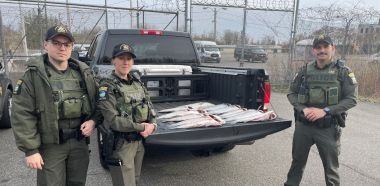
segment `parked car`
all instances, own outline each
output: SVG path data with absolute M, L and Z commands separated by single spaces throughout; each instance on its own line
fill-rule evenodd
M 221 59 L 221 53 L 215 42 L 211 41 L 194 41 L 197 51 L 201 60 L 201 62 L 213 62 L 220 63 Z
M 85 59 L 86 56 L 89 48 L 90 46 L 90 44 L 74 44 L 73 51 L 77 51 L 79 55 L 79 58 L 77 59 L 81 60 Z
M 248 45 L 244 47 L 244 59 L 249 61 L 252 62 L 258 61 L 264 63 L 268 60 L 267 53 L 264 49 L 257 46 L 250 46 Z M 241 58 L 242 48 L 241 46 L 237 46 L 234 51 L 234 58 L 238 61 L 240 61 Z

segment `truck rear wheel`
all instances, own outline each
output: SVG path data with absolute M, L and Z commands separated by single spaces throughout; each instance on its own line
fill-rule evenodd
M 7 128 L 11 128 L 11 123 L 10 119 L 12 103 L 11 101 L 12 99 L 12 94 L 10 90 L 8 88 L 5 92 L 4 97 L 4 102 L 5 102 L 3 106 L 3 111 L 2 116 L 0 122 L 0 128 L 4 129 Z
M 108 170 L 109 168 L 107 163 L 105 159 L 105 157 L 103 151 L 103 140 L 102 135 L 100 131 L 97 131 L 98 142 L 98 146 L 99 156 L 100 163 L 103 168 Z

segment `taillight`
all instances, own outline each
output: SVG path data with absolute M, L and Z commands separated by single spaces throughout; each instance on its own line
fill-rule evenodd
M 270 106 L 271 89 L 271 85 L 269 81 L 270 80 L 266 80 L 264 83 L 264 92 L 263 107 L 263 111 L 266 112 Z
M 264 96 L 263 103 L 266 104 L 270 103 L 271 91 L 271 85 L 269 81 L 268 80 L 264 82 Z
M 143 35 L 163 35 L 163 32 L 158 30 L 140 30 L 140 34 Z

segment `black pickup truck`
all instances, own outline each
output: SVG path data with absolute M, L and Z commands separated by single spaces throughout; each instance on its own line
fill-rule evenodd
M 6 74 L 2 64 L 0 62 L 0 128 L 4 129 L 5 128 L 9 128 L 11 127 L 10 118 L 11 101 L 13 86 L 12 88 L 12 83 L 8 76 Z
M 162 67 L 163 73 L 151 74 L 145 72 L 152 69 L 139 70 L 142 80 L 147 87 L 155 108 L 158 111 L 196 102 L 226 103 L 237 104 L 246 108 L 263 109 L 269 101 L 270 90 L 269 77 L 263 69 L 253 69 L 218 67 L 201 66 L 194 43 L 188 33 L 152 30 L 115 29 L 102 31 L 93 39 L 86 58 L 87 62 L 97 76 L 103 76 L 110 73 L 113 67 L 109 62 L 113 47 L 117 44 L 124 42 L 128 43 L 134 48 L 136 56 L 134 67 L 148 65 Z M 256 140 L 285 129 L 291 126 L 291 121 L 279 118 L 269 121 L 253 122 L 233 124 L 227 123 L 219 127 L 196 128 L 186 129 L 168 129 L 165 124 L 158 120 L 158 130 L 144 141 L 147 148 L 156 147 L 184 148 L 196 151 L 201 149 L 216 152 L 224 152 L 230 150 L 237 144 L 251 144 Z M 184 69 L 179 70 L 179 74 L 172 74 L 168 69 L 175 65 L 189 67 L 191 73 Z M 104 143 L 102 135 L 98 131 L 99 139 L 99 148 L 101 152 Z M 100 152 L 100 157 L 104 155 Z

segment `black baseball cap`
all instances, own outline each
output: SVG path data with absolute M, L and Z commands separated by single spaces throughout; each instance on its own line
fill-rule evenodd
M 74 42 L 75 41 L 72 35 L 72 34 L 66 27 L 62 26 L 54 26 L 50 28 L 49 28 L 46 33 L 45 41 L 46 41 L 50 40 L 59 35 L 65 36 L 66 37 L 72 42 Z
M 315 48 L 318 44 L 323 43 L 327 43 L 329 45 L 333 45 L 333 41 L 332 41 L 331 37 L 330 37 L 326 35 L 321 35 L 317 37 L 316 37 L 313 42 L 313 48 Z
M 136 55 L 134 53 L 134 49 L 129 45 L 125 43 L 121 43 L 121 44 L 116 45 L 113 50 L 112 54 L 112 58 L 114 58 L 122 55 L 126 53 L 128 53 L 134 58 L 136 58 Z

